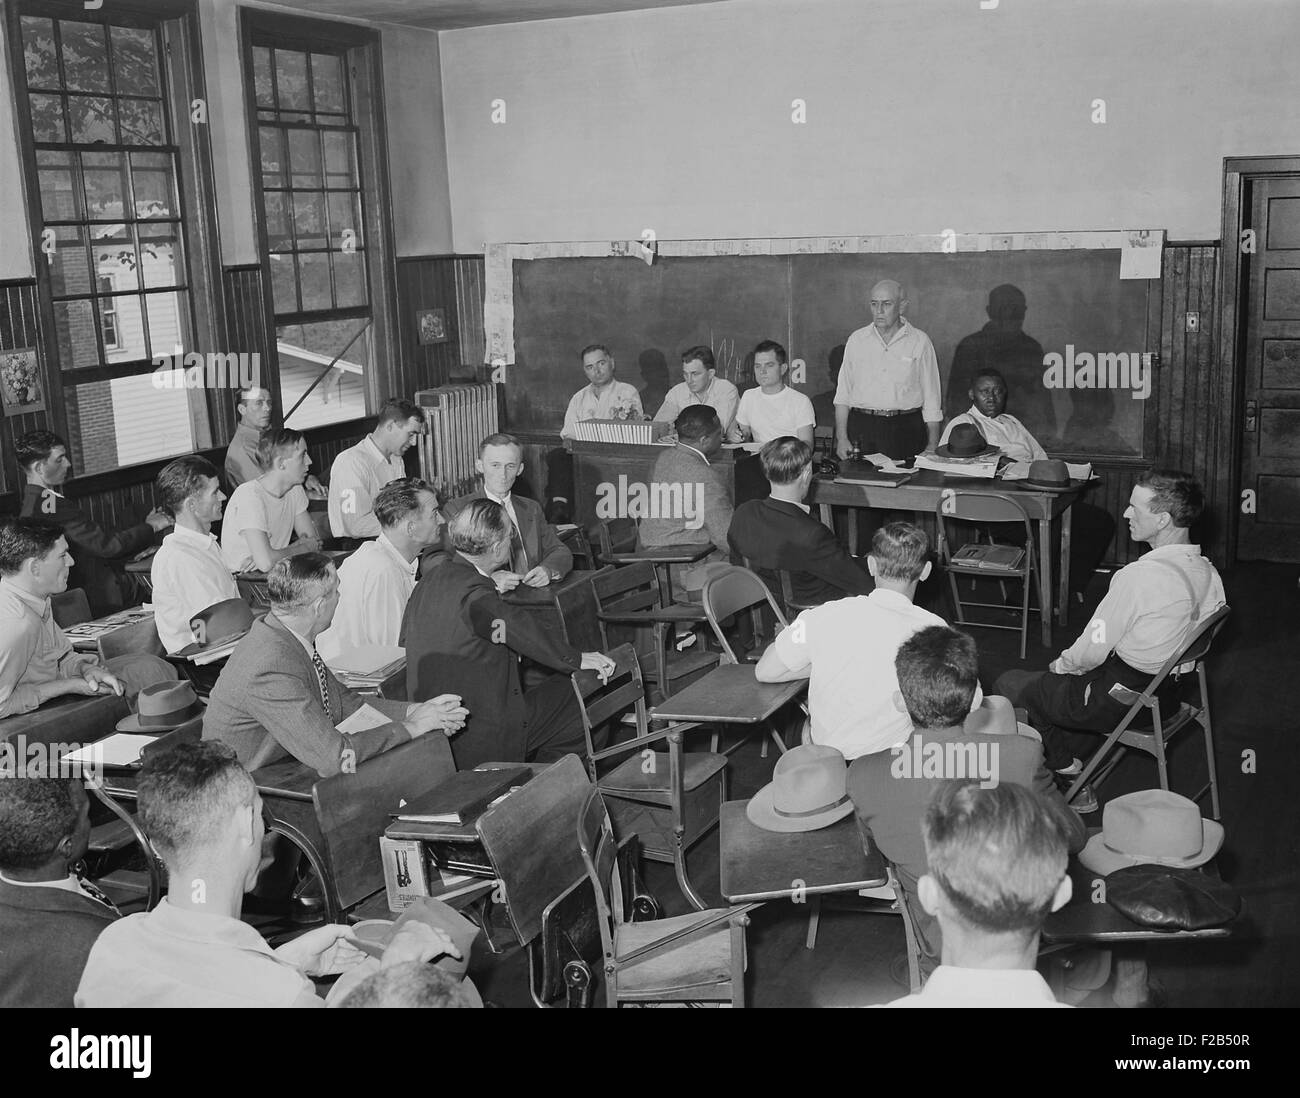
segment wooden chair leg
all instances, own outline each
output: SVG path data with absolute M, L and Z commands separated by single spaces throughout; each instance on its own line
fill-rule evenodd
M 1203 727 L 1209 789 L 1211 797 L 1212 819 L 1220 820 L 1220 809 L 1212 730 L 1204 665 L 1202 664 L 1197 667 L 1200 690 L 1200 722 Z
M 809 898 L 809 916 L 806 937 L 805 948 L 811 950 L 815 949 L 819 926 L 821 910 L 821 894 L 816 894 Z

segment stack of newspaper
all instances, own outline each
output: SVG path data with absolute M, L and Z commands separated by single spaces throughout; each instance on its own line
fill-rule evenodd
M 941 458 L 931 451 L 917 456 L 915 464 L 917 469 L 929 469 L 940 472 L 946 476 L 956 476 L 976 478 L 991 479 L 996 475 L 1000 453 L 995 453 L 986 457 L 965 459 L 949 458 Z
M 405 649 L 398 646 L 369 645 L 344 650 L 326 663 L 344 686 L 354 690 L 372 690 L 378 688 L 385 680 L 405 666 Z
M 577 422 L 574 426 L 575 436 L 577 440 L 629 444 L 652 444 L 671 430 L 672 425 L 666 422 L 607 419 L 593 419 Z

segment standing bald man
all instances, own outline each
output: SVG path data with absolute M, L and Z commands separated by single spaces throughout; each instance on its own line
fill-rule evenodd
M 894 280 L 883 280 L 872 287 L 869 303 L 874 323 L 853 332 L 847 342 L 835 397 L 836 453 L 842 459 L 848 456 L 855 441 L 865 454 L 881 452 L 895 459 L 907 459 L 938 444 L 943 417 L 937 358 L 929 336 L 912 326 L 902 315 L 907 302 L 903 286 Z

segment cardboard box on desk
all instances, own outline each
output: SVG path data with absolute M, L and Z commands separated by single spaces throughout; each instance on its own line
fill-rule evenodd
M 430 871 L 425 859 L 424 845 L 417 840 L 399 840 L 381 836 L 380 843 L 388 905 L 390 911 L 400 913 L 413 904 L 417 898 L 430 895 Z

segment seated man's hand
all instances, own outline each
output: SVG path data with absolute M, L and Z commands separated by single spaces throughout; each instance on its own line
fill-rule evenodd
M 441 730 L 450 734 L 463 729 L 469 712 L 461 703 L 461 696 L 452 694 L 445 694 L 414 705 L 408 709 L 407 724 L 413 723 L 420 728 L 421 733 L 435 729 Z
M 173 519 L 168 515 L 159 509 L 155 508 L 146 516 L 145 521 L 155 532 L 159 532 L 168 528 L 174 525 Z
M 309 475 L 304 482 L 304 488 L 309 498 L 314 499 L 326 499 L 328 494 L 326 489 L 315 475 Z
M 444 954 L 458 960 L 463 959 L 463 955 L 446 932 L 419 921 L 412 921 L 403 925 L 393 936 L 385 949 L 381 963 L 381 968 L 403 963 L 426 963 Z
M 84 669 L 82 677 L 93 688 L 87 693 L 112 693 L 118 696 L 124 696 L 125 688 L 122 682 L 113 674 L 102 667 L 89 666 Z
M 518 573 L 502 570 L 493 573 L 491 577 L 497 588 L 498 593 L 505 593 L 513 590 L 519 585 L 523 578 Z
M 836 455 L 841 460 L 847 459 L 853 448 L 851 441 L 846 438 L 840 438 L 836 440 Z
M 319 552 L 323 543 L 320 538 L 316 536 L 300 536 L 295 543 L 295 547 L 300 553 Z
M 522 579 L 522 584 L 536 588 L 546 586 L 551 582 L 551 576 L 549 568 L 542 565 L 538 565 L 530 570 Z
M 341 924 L 329 924 L 312 930 L 275 949 L 277 956 L 296 966 L 307 976 L 325 976 L 345 972 L 368 959 L 367 954 L 347 940 L 352 928 Z
M 583 652 L 581 662 L 581 669 L 596 671 L 602 683 L 607 683 L 616 668 L 616 662 L 605 654 L 598 652 Z

